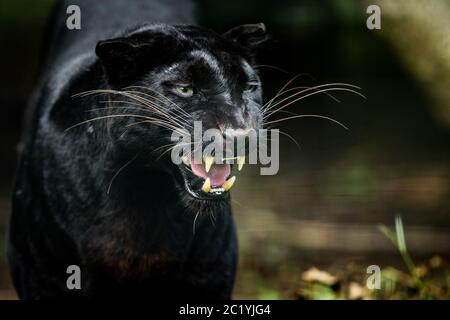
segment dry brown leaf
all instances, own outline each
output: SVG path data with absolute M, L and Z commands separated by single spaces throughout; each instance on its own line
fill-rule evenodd
M 338 281 L 337 277 L 332 275 L 325 271 L 322 271 L 314 267 L 313 267 L 302 273 L 302 279 L 307 282 L 319 282 L 328 285 L 333 285 Z
M 429 260 L 429 264 L 431 268 L 438 268 L 442 266 L 443 264 L 443 259 L 439 256 L 434 256 Z
M 349 285 L 348 290 L 348 298 L 352 300 L 355 300 L 367 298 L 369 295 L 369 290 L 365 287 L 361 286 L 360 284 L 355 282 L 351 282 Z

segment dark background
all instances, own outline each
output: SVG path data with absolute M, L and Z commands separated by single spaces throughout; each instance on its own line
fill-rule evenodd
M 301 147 L 300 151 L 291 140 L 282 137 L 279 173 L 275 176 L 259 176 L 257 167 L 245 166 L 232 193 L 240 240 L 241 257 L 235 297 L 240 298 L 292 298 L 300 273 L 312 265 L 336 271 L 353 262 L 364 268 L 369 264 L 402 266 L 402 262 L 392 245 L 377 228 L 378 224 L 392 225 L 395 215 L 402 214 L 410 254 L 420 261 L 437 254 L 445 257 L 450 255 L 449 182 L 449 142 L 448 101 L 437 83 L 449 80 L 437 78 L 435 85 L 422 76 L 435 61 L 421 55 L 428 33 L 413 45 L 419 51 L 412 58 L 402 48 L 397 29 L 406 29 L 403 39 L 411 39 L 422 30 L 438 30 L 426 27 L 427 20 L 417 29 L 403 27 L 394 15 L 382 14 L 382 30 L 367 30 L 366 25 L 368 3 L 350 0 L 310 1 L 306 0 L 286 1 L 203 1 L 199 2 L 201 24 L 221 32 L 243 23 L 265 22 L 274 40 L 260 55 L 258 64 L 269 65 L 284 69 L 286 73 L 267 67 L 260 67 L 267 102 L 284 83 L 297 73 L 308 73 L 296 81 L 297 86 L 310 86 L 332 82 L 345 82 L 360 86 L 367 100 L 348 93 L 337 92 L 332 94 L 342 102 L 337 103 L 325 95 L 315 95 L 289 107 L 289 111 L 305 114 L 318 114 L 332 117 L 351 127 L 349 132 L 325 120 L 305 118 L 285 122 L 278 127 L 297 140 Z M 36 79 L 44 29 L 52 0 L 24 1 L 0 0 L 0 59 L 1 67 L 0 90 L 0 298 L 14 298 L 6 263 L 4 237 L 10 206 L 10 195 L 16 161 L 16 147 L 20 135 L 23 112 Z M 402 19 L 413 21 L 414 16 L 408 9 Z M 430 66 L 422 67 L 421 62 L 428 59 Z M 450 61 L 449 51 L 443 57 Z

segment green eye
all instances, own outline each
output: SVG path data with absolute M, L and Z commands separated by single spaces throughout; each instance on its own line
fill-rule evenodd
M 176 92 L 180 95 L 184 97 L 190 97 L 192 96 L 194 92 L 192 87 L 190 86 L 179 86 L 175 88 Z
M 260 83 L 257 81 L 249 81 L 246 85 L 246 86 L 245 90 L 248 91 L 252 92 L 257 90 L 260 86 Z

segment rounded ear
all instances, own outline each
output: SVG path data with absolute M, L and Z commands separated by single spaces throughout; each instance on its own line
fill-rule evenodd
M 110 84 L 119 84 L 134 76 L 137 71 L 136 65 L 140 54 L 139 46 L 134 43 L 130 38 L 116 38 L 114 39 L 106 40 L 98 42 L 95 49 L 96 54 L 99 58 L 103 66 L 106 75 Z
M 267 32 L 266 27 L 264 23 L 258 23 L 256 24 L 246 24 L 238 26 L 224 33 L 223 37 L 238 44 L 243 47 L 252 50 L 256 48 L 269 39 Z
M 129 39 L 123 38 L 118 38 L 114 39 L 100 41 L 98 42 L 95 49 L 96 54 L 102 61 L 106 63 L 115 61 L 128 60 L 133 57 L 136 47 L 136 46 L 131 43 Z

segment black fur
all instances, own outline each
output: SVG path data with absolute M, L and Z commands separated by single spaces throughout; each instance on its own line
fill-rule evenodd
M 194 25 L 193 6 L 187 1 L 122 0 L 100 1 L 59 1 L 53 16 L 50 38 L 40 84 L 32 101 L 25 131 L 13 198 L 13 211 L 10 222 L 8 253 L 14 284 L 21 299 L 120 297 L 125 298 L 192 298 L 227 299 L 231 297 L 237 262 L 237 240 L 228 197 L 200 199 L 186 189 L 186 177 L 168 156 L 154 151 L 169 141 L 170 132 L 156 125 L 145 123 L 126 128 L 140 119 L 130 117 L 110 118 L 73 126 L 88 119 L 112 114 L 147 115 L 142 110 L 128 108 L 133 100 L 114 94 L 105 94 L 73 97 L 78 93 L 94 89 L 120 89 L 130 86 L 143 86 L 168 97 L 196 120 L 202 120 L 205 127 L 226 128 L 258 128 L 260 124 L 261 87 L 249 88 L 248 81 L 260 81 L 251 65 L 255 48 L 265 37 L 265 28 L 262 24 L 237 27 L 222 36 Z M 65 28 L 66 6 L 78 3 L 82 13 L 82 30 L 70 31 Z M 68 290 L 66 286 L 66 268 L 73 264 L 81 266 L 82 275 L 82 290 Z M 195 94 L 188 99 L 175 94 L 172 87 L 180 81 L 194 84 Z M 163 104 L 167 110 L 176 111 L 172 104 Z M 120 99 L 124 101 L 116 105 L 110 101 Z

